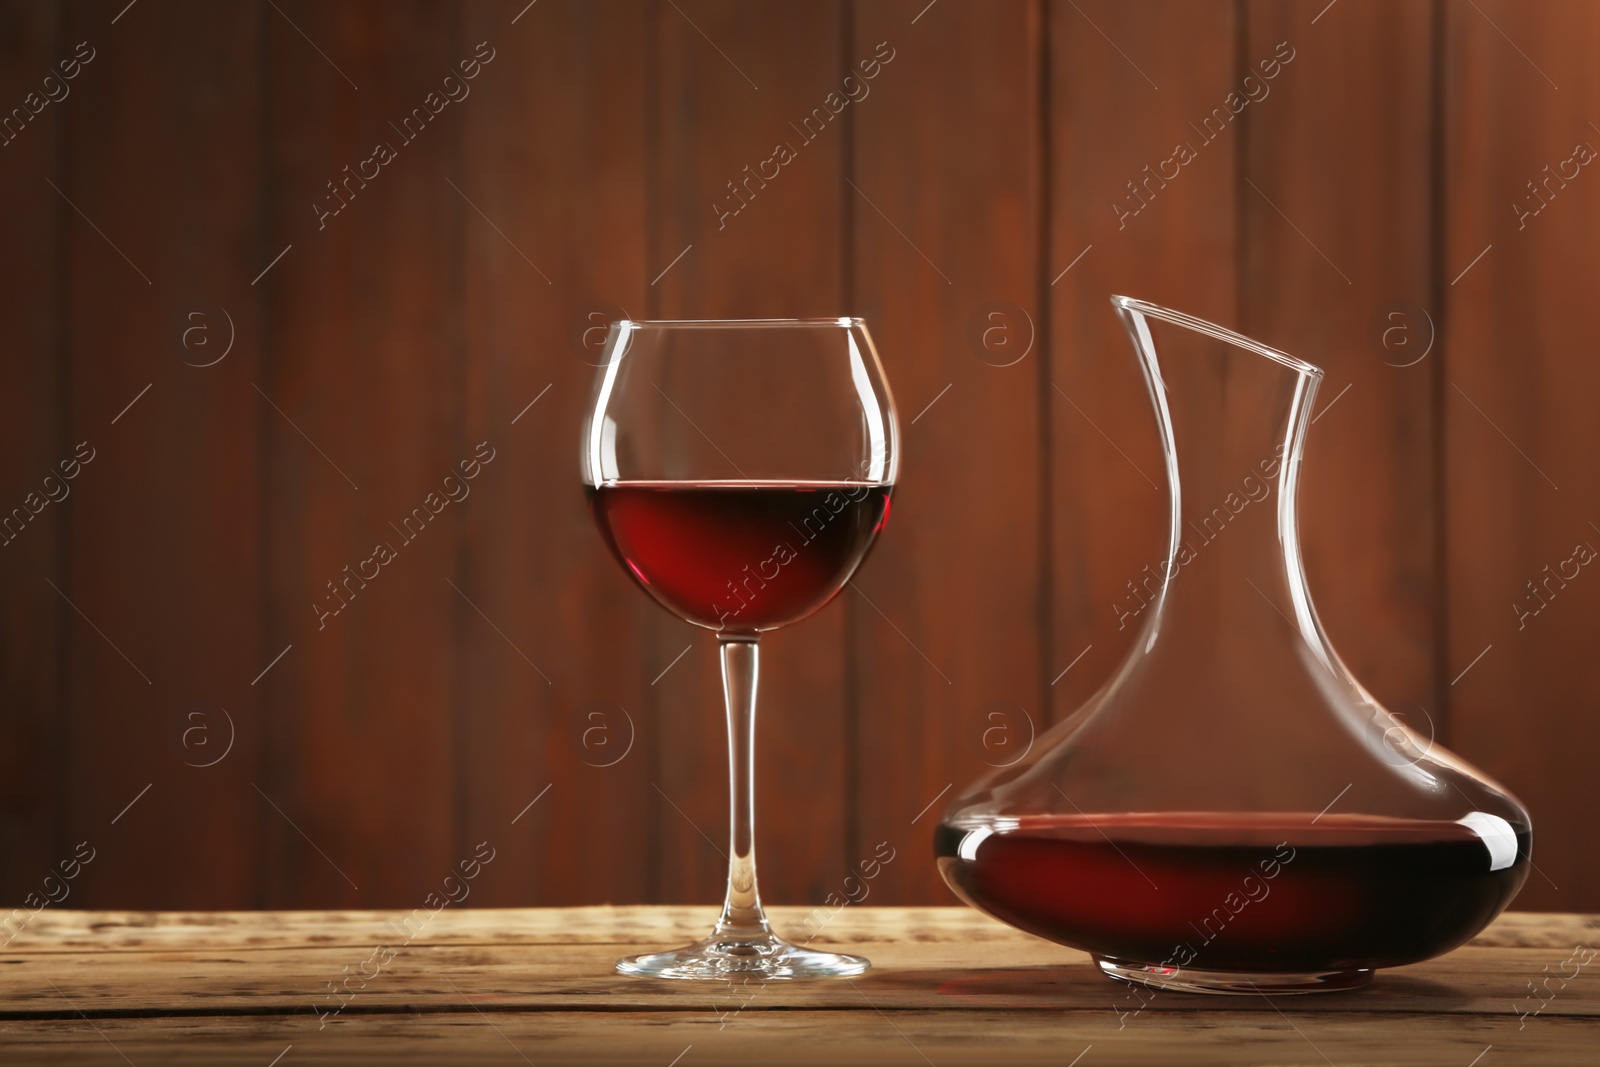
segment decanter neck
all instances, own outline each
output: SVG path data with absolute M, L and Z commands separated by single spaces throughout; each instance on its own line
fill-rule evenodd
M 1303 638 L 1315 657 L 1327 666 L 1329 657 L 1311 606 L 1302 568 L 1296 504 L 1301 458 L 1321 373 L 1315 367 L 1200 320 L 1149 305 L 1122 308 L 1149 384 L 1162 441 L 1171 502 L 1167 557 L 1130 584 L 1128 591 L 1146 615 L 1146 647 L 1181 629 L 1184 643 L 1210 647 L 1226 640 L 1235 652 Z

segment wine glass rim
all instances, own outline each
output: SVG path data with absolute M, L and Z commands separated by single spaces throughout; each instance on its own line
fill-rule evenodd
M 849 316 L 826 317 L 711 319 L 657 320 L 625 319 L 615 320 L 610 325 L 625 326 L 631 329 L 693 328 L 706 329 L 733 328 L 774 328 L 803 326 L 842 327 L 865 326 L 865 318 Z

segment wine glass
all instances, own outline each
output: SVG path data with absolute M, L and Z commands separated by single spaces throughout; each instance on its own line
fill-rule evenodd
M 663 978 L 724 980 L 738 976 L 774 979 L 860 975 L 870 964 L 861 957 L 809 950 L 774 935 L 759 900 L 754 849 L 754 734 L 759 634 L 806 618 L 833 598 L 854 573 L 887 519 L 898 462 L 898 432 L 892 399 L 870 335 L 862 318 L 620 322 L 611 323 L 582 444 L 582 472 L 593 518 L 609 548 L 632 578 L 661 606 L 690 623 L 715 631 L 719 640 L 729 738 L 730 782 L 730 861 L 725 906 L 709 938 L 683 948 L 618 960 L 619 972 Z

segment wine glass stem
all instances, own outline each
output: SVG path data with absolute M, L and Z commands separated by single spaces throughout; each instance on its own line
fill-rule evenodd
M 757 883 L 754 841 L 754 735 L 758 673 L 758 645 L 755 638 L 722 638 L 721 659 L 728 725 L 730 780 L 730 834 L 728 887 L 724 908 L 713 935 L 756 938 L 770 934 L 771 929 L 762 909 Z

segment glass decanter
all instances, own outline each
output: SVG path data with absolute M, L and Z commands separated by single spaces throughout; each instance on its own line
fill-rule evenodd
M 1109 681 L 1075 713 L 1041 736 L 1026 759 L 987 775 L 950 804 L 935 834 L 940 872 L 957 895 L 982 911 L 1029 932 L 1089 952 L 1108 977 L 1164 988 L 1223 993 L 1292 992 L 1360 986 L 1378 969 L 1412 963 L 1452 950 L 1479 932 L 1509 903 L 1527 877 L 1531 844 L 1530 816 L 1500 785 L 1395 719 L 1355 680 L 1329 644 L 1313 608 L 1302 567 L 1296 505 L 1297 479 L 1322 372 L 1315 366 L 1203 320 L 1138 300 L 1113 297 L 1143 367 L 1161 436 L 1171 497 L 1165 563 L 1129 582 L 1125 623 L 1142 626 L 1133 648 Z

